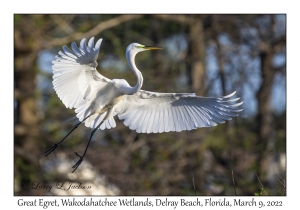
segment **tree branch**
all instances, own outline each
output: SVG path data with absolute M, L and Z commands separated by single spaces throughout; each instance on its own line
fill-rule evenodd
M 266 196 L 268 194 L 264 191 L 264 187 L 259 178 L 257 174 L 256 175 L 256 176 L 260 184 L 262 191 Z
M 286 63 L 284 63 L 284 65 L 278 67 L 274 67 L 272 68 L 274 72 L 275 71 L 278 72 L 282 74 L 286 74 Z
M 67 20 L 68 17 L 71 17 L 69 16 L 68 15 L 66 19 L 65 17 L 65 19 L 61 17 L 58 15 L 50 15 L 51 19 L 57 24 L 59 25 L 54 29 L 57 30 L 62 30 L 66 32 L 66 34 L 71 35 L 73 32 L 74 34 L 74 29 L 70 26 L 70 22 L 75 18 L 75 15 L 71 16 L 72 17 L 68 19 L 70 20 Z
M 234 179 L 233 170 L 231 170 L 232 172 L 232 179 L 235 193 L 236 197 L 237 196 L 236 189 L 236 187 Z
M 74 40 L 76 40 L 80 39 L 84 37 L 91 37 L 96 35 L 107 29 L 114 27 L 124 22 L 135 19 L 141 18 L 144 15 L 121 15 L 119 16 L 100 23 L 96 26 L 90 30 L 85 33 L 79 32 L 77 32 L 69 36 L 68 36 L 61 38 L 55 38 L 49 41 L 46 45 L 46 47 L 50 47 L 56 45 L 63 45 L 68 43 Z
M 159 15 L 153 15 L 153 17 L 159 18 L 165 20 L 172 21 L 182 24 L 189 24 L 193 22 L 193 18 L 189 17 L 185 15 L 163 15 L 157 14 Z

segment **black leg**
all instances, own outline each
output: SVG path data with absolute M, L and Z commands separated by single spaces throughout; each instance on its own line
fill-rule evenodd
M 57 146 L 63 142 L 75 129 L 89 117 L 91 116 L 90 114 L 88 117 L 84 118 L 82 122 L 80 122 L 74 126 L 72 130 L 60 141 L 54 144 L 53 147 L 52 147 L 48 150 L 45 152 L 45 156 L 47 156 L 53 152 L 57 147 Z
M 80 158 L 77 162 L 72 168 L 75 169 L 71 172 L 74 173 L 74 172 L 79 166 L 82 162 L 84 157 L 85 156 L 91 140 L 92 138 L 92 137 L 96 131 L 102 124 L 104 121 L 104 119 L 92 132 L 90 136 L 89 140 L 83 155 L 82 156 L 80 155 L 76 152 L 75 153 L 76 155 L 80 157 Z

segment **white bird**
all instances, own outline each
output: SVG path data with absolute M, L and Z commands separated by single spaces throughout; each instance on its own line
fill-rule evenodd
M 162 93 L 146 91 L 141 89 L 143 82 L 143 76 L 136 66 L 134 60 L 137 53 L 148 50 L 157 50 L 163 48 L 153 47 L 149 47 L 137 43 L 133 43 L 128 46 L 126 50 L 126 57 L 129 65 L 136 77 L 137 81 L 135 86 L 131 87 L 125 79 L 109 79 L 100 74 L 96 69 L 98 64 L 96 61 L 102 40 L 100 38 L 94 46 L 94 37 L 92 37 L 86 45 L 86 38 L 81 40 L 79 48 L 74 41 L 71 45 L 72 51 L 66 46 L 63 46 L 53 62 L 53 82 L 54 88 L 58 96 L 67 108 L 75 108 L 76 116 L 80 122 L 59 142 L 54 144 L 52 148 L 45 152 L 46 156 L 50 154 L 66 137 L 82 123 L 84 122 L 85 126 L 93 129 L 88 142 L 87 146 L 83 155 L 75 154 L 80 157 L 79 161 L 73 166 L 73 173 L 81 163 L 85 155 L 93 135 L 98 128 L 102 130 L 116 127 L 114 116 L 118 115 L 119 119 L 124 120 L 125 125 L 139 133 L 158 133 L 174 131 L 179 132 L 183 130 L 190 130 L 202 127 L 208 127 L 215 126 L 219 123 L 224 123 L 224 120 L 231 120 L 231 117 L 235 117 L 243 109 L 236 109 L 244 102 L 235 103 L 240 98 L 228 99 L 236 93 L 234 92 L 230 95 L 219 98 L 197 96 L 193 93 Z

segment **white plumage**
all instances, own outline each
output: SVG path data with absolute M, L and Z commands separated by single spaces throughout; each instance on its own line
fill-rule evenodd
M 224 123 L 224 120 L 231 120 L 231 117 L 237 116 L 237 112 L 242 110 L 234 108 L 242 103 L 234 104 L 231 103 L 239 99 L 225 100 L 236 93 L 235 92 L 223 98 L 212 98 L 195 96 L 195 94 L 161 93 L 156 93 L 145 91 L 140 91 L 133 95 L 127 95 L 116 107 L 116 111 L 120 119 L 124 120 L 124 124 L 133 130 L 135 130 L 139 133 L 159 133 L 173 131 L 179 132 L 183 130 L 190 130 L 202 127 L 207 127 L 216 126 L 216 123 Z
M 227 96 L 220 98 L 201 97 L 197 96 L 193 93 L 160 93 L 145 91 L 134 87 L 130 87 L 126 81 L 117 79 L 111 80 L 103 76 L 96 70 L 97 64 L 96 60 L 100 49 L 101 40 L 100 38 L 94 47 L 94 38 L 91 38 L 86 46 L 86 39 L 82 39 L 78 48 L 74 41 L 71 45 L 73 52 L 67 47 L 63 45 L 63 51 L 60 51 L 53 62 L 53 83 L 55 91 L 67 108 L 76 108 L 77 118 L 81 121 L 90 114 L 92 114 L 85 122 L 86 127 L 96 128 L 104 118 L 108 110 L 103 112 L 103 107 L 110 106 L 111 114 L 100 127 L 100 129 L 109 129 L 116 126 L 113 116 L 118 115 L 119 119 L 124 120 L 125 125 L 139 133 L 157 133 L 173 131 L 191 130 L 202 127 L 208 127 L 218 125 L 215 123 L 224 123 L 224 120 L 231 120 L 231 117 L 235 117 L 243 109 L 236 109 L 243 102 L 235 103 L 239 98 L 228 100 L 235 92 Z M 137 53 L 146 49 L 145 46 L 135 43 L 128 46 L 126 53 L 129 65 L 137 76 L 142 80 L 142 75 L 136 67 L 134 63 L 134 57 Z M 129 95 L 127 90 L 135 88 L 136 91 Z M 122 98 L 117 102 L 113 101 L 118 97 Z
M 94 46 L 94 38 L 91 38 L 86 45 L 86 39 L 82 39 L 79 48 L 74 41 L 71 45 L 72 50 L 65 46 L 60 50 L 53 63 L 53 82 L 54 88 L 58 96 L 67 108 L 75 108 L 76 116 L 80 122 L 84 122 L 86 126 L 94 129 L 90 137 L 91 138 L 96 129 L 109 129 L 116 126 L 114 116 L 118 115 L 119 119 L 124 120 L 125 125 L 139 133 L 158 133 L 174 131 L 190 130 L 202 127 L 211 127 L 237 116 L 237 113 L 243 110 L 236 108 L 242 104 L 236 102 L 240 98 L 228 99 L 236 93 L 234 92 L 227 96 L 219 98 L 205 97 L 197 96 L 193 93 L 159 93 L 142 90 L 143 78 L 141 73 L 137 68 L 135 64 L 134 59 L 137 53 L 147 50 L 156 50 L 162 48 L 150 47 L 135 43 L 129 45 L 126 50 L 126 57 L 129 65 L 137 79 L 137 83 L 133 88 L 124 79 L 109 79 L 103 76 L 96 70 L 97 64 L 96 60 L 99 52 L 102 39 L 99 39 Z M 57 144 L 46 153 L 46 155 L 50 154 L 66 137 L 62 141 Z M 84 154 L 73 168 L 77 168 L 80 164 L 85 154 Z M 79 123 L 67 136 L 80 124 Z

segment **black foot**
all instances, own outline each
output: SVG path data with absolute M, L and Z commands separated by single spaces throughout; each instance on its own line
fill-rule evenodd
M 45 152 L 45 156 L 47 156 L 51 153 L 57 148 L 58 144 L 54 144 L 53 147 L 52 147 L 48 150 Z
M 84 156 L 85 155 L 81 156 L 76 152 L 75 153 L 76 155 L 80 157 L 80 159 L 78 161 L 72 168 L 74 168 L 74 170 L 72 172 L 73 174 L 74 172 L 79 166 L 82 162 L 84 157 Z

